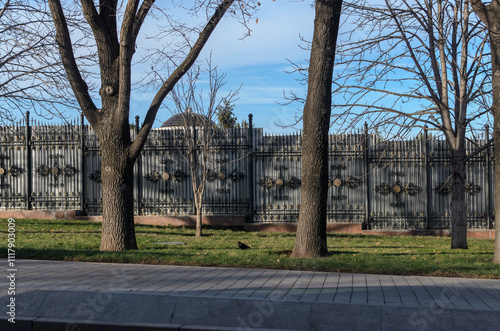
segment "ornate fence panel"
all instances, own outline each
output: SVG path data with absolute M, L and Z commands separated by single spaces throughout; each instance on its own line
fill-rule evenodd
M 186 148 L 184 141 L 183 130 L 154 130 L 150 134 L 146 143 L 138 164 L 140 168 L 139 178 L 141 183 L 140 192 L 140 213 L 145 215 L 190 214 L 194 213 L 193 200 L 193 196 L 188 164 L 183 158 Z
M 492 200 L 493 190 L 492 163 L 490 157 L 490 148 L 469 159 L 467 164 L 466 173 L 466 200 L 468 224 L 470 229 L 490 228 L 492 224 Z M 450 227 L 451 201 L 451 180 L 452 172 L 450 162 L 450 154 L 447 148 L 445 141 L 439 140 L 428 140 L 429 150 L 429 163 L 428 163 L 432 192 L 429 200 L 430 204 L 429 228 L 446 228 Z M 477 149 L 477 145 L 473 141 L 468 141 L 466 147 L 468 155 L 472 154 Z M 479 145 L 483 145 L 487 142 L 484 138 L 478 141 Z
M 33 163 L 32 162 L 33 171 L 31 200 L 32 208 L 40 210 L 78 210 L 81 206 L 81 163 L 82 153 L 80 143 L 80 137 L 79 126 L 70 124 L 65 125 L 37 126 L 31 127 L 31 139 L 30 144 Z
M 361 223 L 365 220 L 366 210 L 367 184 L 365 150 L 366 136 L 363 132 L 356 134 L 331 135 L 329 138 L 329 161 L 330 165 L 329 172 L 329 188 L 328 217 L 327 221 L 331 223 L 349 223 L 353 222 L 357 223 Z
M 375 136 L 371 136 L 369 155 L 370 171 L 367 179 L 372 183 L 373 193 L 370 202 L 370 212 L 369 225 L 370 229 L 425 229 L 427 216 L 426 210 L 427 192 L 425 182 L 426 175 L 425 158 L 425 141 L 419 140 L 412 140 L 391 142 L 378 140 Z
M 329 136 L 328 223 L 363 222 L 366 229 L 444 229 L 450 227 L 451 181 L 450 153 L 444 140 L 428 138 L 424 135 L 418 139 L 399 141 L 383 141 L 366 129 L 352 134 Z M 10 126 L 0 127 L 0 210 L 58 210 L 67 209 L 80 210 L 89 215 L 102 214 L 101 157 L 98 138 L 90 126 L 81 124 L 51 125 L 29 124 L 29 121 Z M 247 214 L 249 222 L 264 223 L 283 223 L 296 222 L 299 214 L 302 161 L 301 134 L 265 135 L 263 129 L 248 129 L 215 129 L 206 134 L 197 128 L 197 162 L 202 163 L 202 146 L 205 139 L 210 139 L 209 168 L 203 207 L 203 214 Z M 167 215 L 194 214 L 193 192 L 187 154 L 186 133 L 180 129 L 156 129 L 151 132 L 134 169 L 134 201 L 136 213 L 142 215 Z M 489 229 L 494 227 L 494 171 L 493 146 L 477 154 L 477 147 L 485 144 L 490 136 L 487 131 L 484 138 L 467 142 L 467 152 L 471 157 L 467 164 L 466 191 L 467 216 L 470 229 Z M 131 136 L 135 140 L 136 131 L 132 129 Z
M 284 222 L 296 222 L 298 217 L 300 202 L 300 192 L 302 163 L 301 156 L 301 136 L 297 134 L 276 136 L 274 135 L 264 135 L 261 129 L 254 129 L 254 180 L 257 185 L 255 188 L 254 203 L 254 214 L 253 221 L 265 223 Z
M 20 210 L 29 209 L 29 197 L 27 192 L 29 192 L 28 181 L 28 149 L 27 144 L 26 127 L 19 123 L 16 125 L 0 127 L 0 209 L 5 210 Z
M 195 212 L 193 200 L 193 191 L 189 166 L 189 158 L 188 147 L 185 141 L 185 129 L 159 129 L 151 132 L 139 162 L 140 166 L 141 187 L 140 214 L 191 214 Z M 246 157 L 248 153 L 247 129 L 240 129 L 214 130 L 205 134 L 201 129 L 197 129 L 195 133 L 199 142 L 197 150 L 197 163 L 201 164 L 204 153 L 208 156 L 208 174 L 203 201 L 203 214 L 247 214 L 249 199 L 247 187 L 248 161 Z M 211 139 L 211 143 L 208 152 L 202 150 L 202 139 Z
M 216 129 L 214 132 L 210 133 L 208 139 L 212 141 L 209 153 L 212 155 L 208 174 L 206 191 L 203 199 L 204 214 L 248 214 L 249 209 L 250 193 L 248 188 L 249 180 L 249 165 L 248 167 L 249 144 L 248 129 Z M 200 159 L 202 154 L 198 153 Z
M 84 161 L 82 164 L 82 173 L 84 205 L 83 210 L 87 215 L 98 215 L 102 214 L 102 198 L 101 175 L 101 154 L 99 145 L 99 141 L 95 132 L 89 125 L 83 125 L 81 128 L 83 136 L 83 145 Z

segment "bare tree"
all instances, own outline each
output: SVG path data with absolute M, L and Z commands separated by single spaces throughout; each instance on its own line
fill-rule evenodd
M 54 40 L 55 32 L 50 14 L 36 0 L 30 1 L 6 0 L 0 2 L 0 119 L 4 121 L 13 121 L 20 113 L 21 117 L 26 110 L 36 111 L 38 115 L 46 117 L 62 115 L 65 109 L 78 106 L 70 94 L 68 81 L 58 55 L 57 46 Z M 92 52 L 84 47 L 79 40 L 75 40 L 74 48 L 78 50 L 80 55 L 78 61 L 83 62 L 91 58 Z M 68 17 L 75 29 L 79 29 L 78 20 L 71 12 Z
M 319 257 L 327 254 L 326 229 L 328 181 L 328 136 L 331 112 L 331 85 L 333 71 L 342 0 L 316 0 L 315 5 L 315 13 L 314 30 L 308 75 L 308 88 L 303 117 L 302 162 L 302 175 L 301 200 L 296 240 L 292 256 L 297 257 Z
M 200 68 L 193 69 L 185 75 L 186 80 L 181 81 L 170 94 L 176 108 L 171 109 L 171 113 L 180 115 L 182 119 L 181 131 L 186 147 L 179 150 L 180 154 L 189 167 L 196 214 L 196 237 L 202 237 L 202 218 L 203 198 L 209 176 L 218 174 L 218 168 L 224 164 L 216 164 L 216 148 L 223 139 L 224 129 L 217 128 L 214 120 L 218 110 L 224 102 L 231 103 L 239 91 L 230 91 L 225 97 L 219 98 L 218 93 L 225 84 L 225 74 L 219 75 L 216 67 L 212 68 L 208 61 L 208 71 L 209 89 L 205 94 L 203 90 L 198 90 L 197 85 L 200 75 Z
M 476 13 L 487 26 L 491 53 L 491 59 L 492 71 L 491 75 L 492 79 L 493 100 L 492 109 L 494 120 L 494 136 L 495 148 L 494 152 L 495 160 L 500 160 L 500 1 L 497 0 L 489 1 L 489 4 L 479 0 L 471 0 L 471 3 Z M 500 264 L 500 175 L 500 171 L 495 170 L 495 190 L 494 188 L 495 198 L 494 205 L 496 210 L 495 215 L 495 241 L 493 261 L 495 263 Z
M 117 0 L 100 0 L 97 5 L 92 0 L 80 0 L 82 12 L 92 30 L 99 57 L 101 107 L 98 107 L 89 94 L 89 88 L 74 57 L 70 32 L 60 0 L 48 0 L 56 30 L 56 39 L 59 46 L 60 54 L 74 94 L 82 111 L 99 138 L 102 155 L 101 174 L 103 197 L 103 220 L 101 250 L 114 251 L 137 249 L 134 227 L 133 194 L 133 166 L 144 145 L 161 104 L 175 85 L 194 63 L 212 33 L 224 15 L 236 1 L 235 6 L 229 12 L 239 14 L 244 23 L 259 3 L 252 0 L 246 2 L 238 0 L 201 0 L 193 2 L 193 13 L 207 12 L 207 21 L 200 27 L 189 27 L 185 25 L 178 25 L 163 34 L 165 38 L 172 34 L 176 33 L 187 38 L 182 48 L 171 57 L 164 57 L 170 67 L 175 69 L 168 75 L 162 66 L 156 64 L 156 71 L 165 72 L 159 76 L 161 84 L 149 107 L 141 128 L 134 141 L 131 141 L 129 125 L 130 99 L 132 88 L 132 62 L 141 28 L 153 7 L 155 0 L 130 0 L 122 2 Z M 158 10 L 162 17 L 167 17 L 168 9 Z M 196 37 L 194 42 L 187 37 L 193 33 Z
M 452 189 L 452 248 L 467 248 L 467 218 L 465 198 L 466 176 L 466 163 L 472 156 L 466 153 L 467 134 L 474 134 L 472 124 L 485 119 L 489 111 L 489 93 L 491 89 L 491 81 L 488 71 L 489 57 L 486 46 L 484 25 L 473 15 L 468 0 L 404 0 L 400 1 L 386 0 L 379 6 L 363 0 L 347 4 L 345 13 L 349 21 L 343 23 L 361 27 L 357 31 L 344 33 L 345 41 L 339 49 L 338 70 L 334 76 L 336 100 L 341 101 L 334 104 L 334 123 L 340 126 L 353 126 L 361 120 L 369 119 L 378 127 L 400 136 L 427 125 L 432 130 L 438 130 L 445 136 L 449 150 L 452 156 L 450 181 Z

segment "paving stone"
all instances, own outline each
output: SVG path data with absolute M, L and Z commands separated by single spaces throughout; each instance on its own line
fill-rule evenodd
M 235 294 L 231 297 L 236 298 L 248 298 L 252 295 L 264 285 L 269 279 L 273 275 L 268 272 L 269 271 L 264 271 L 257 277 L 256 277 L 249 282 L 246 286 L 241 289 Z
M 308 286 L 302 295 L 300 299 L 301 302 L 315 302 L 320 294 L 326 278 L 326 274 L 324 273 L 315 273 Z
M 354 274 L 353 277 L 353 289 L 351 297 L 351 303 L 356 304 L 367 304 L 368 302 L 368 294 L 367 283 L 365 275 L 359 274 Z
M 368 292 L 367 290 L 368 298 L 368 304 L 375 305 L 383 305 L 384 303 L 384 293 L 382 289 L 378 275 L 365 275 L 367 286 Z
M 333 302 L 336 303 L 350 303 L 351 298 L 352 294 L 352 274 L 340 274 L 340 278 L 338 283 L 337 290 Z
M 148 323 L 151 330 L 166 324 L 186 330 L 215 330 L 219 328 L 249 330 L 267 329 L 294 330 L 358 329 L 391 330 L 492 330 L 500 324 L 500 280 L 488 280 L 411 276 L 397 276 L 228 268 L 132 265 L 24 260 L 20 260 L 18 284 L 16 284 L 16 312 L 20 322 L 19 327 L 42 330 L 64 327 L 60 319 L 76 321 L 89 330 L 136 330 L 137 323 Z M 9 330 L 5 315 L 0 321 L 0 330 Z M 4 291 L 0 296 L 0 303 L 7 304 L 9 298 Z
M 269 294 L 267 298 L 272 298 L 272 300 L 284 300 L 284 298 L 299 278 L 301 274 L 300 272 L 290 272 L 278 285 L 275 290 L 274 290 Z
M 313 273 L 312 273 L 306 272 L 308 273 L 302 273 L 299 277 L 295 282 L 291 288 L 285 295 L 283 299 L 283 300 L 288 301 L 299 301 L 312 279 L 313 275 Z
M 421 307 L 434 307 L 435 305 L 434 299 L 433 299 L 431 295 L 424 286 L 423 286 L 418 277 L 405 277 L 405 279 L 408 284 L 414 295 L 417 299 Z
M 400 299 L 402 303 L 404 306 L 415 307 L 419 306 L 419 303 L 414 293 L 404 277 L 400 276 L 390 276 L 393 281 L 399 294 Z
M 339 279 L 340 278 L 339 273 L 327 273 L 324 285 L 317 299 L 317 301 L 322 302 L 333 302 L 334 297 L 336 293 Z
M 384 302 L 387 304 L 402 304 L 401 298 L 399 293 L 391 277 L 385 275 L 381 275 L 379 276 L 380 282 L 384 296 Z
M 250 270 L 250 272 L 242 277 L 226 289 L 222 291 L 216 296 L 221 297 L 229 298 L 234 296 L 241 290 L 247 286 L 255 279 L 259 277 L 263 272 L 263 270 L 262 270 L 256 269 L 258 270 Z
M 444 308 L 450 308 L 454 307 L 446 294 L 446 291 L 437 286 L 435 282 L 429 277 L 420 277 L 419 279 L 422 284 L 432 297 L 437 307 Z

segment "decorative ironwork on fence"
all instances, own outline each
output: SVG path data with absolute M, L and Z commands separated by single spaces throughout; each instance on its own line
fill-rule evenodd
M 366 129 L 350 134 L 331 135 L 329 139 L 328 223 L 363 223 L 367 229 L 442 229 L 450 227 L 451 188 L 449 179 L 451 174 L 450 155 L 444 140 L 430 139 L 425 135 L 418 139 L 399 141 L 383 141 Z M 100 175 L 101 158 L 98 138 L 90 126 L 75 122 L 64 125 L 44 125 L 30 121 L 28 112 L 27 120 L 11 126 L 0 127 L 0 210 L 80 210 L 89 215 L 99 215 L 102 210 L 102 197 Z M 213 156 L 204 197 L 204 214 L 245 214 L 249 222 L 268 223 L 297 222 L 300 205 L 300 196 L 302 155 L 300 134 L 266 135 L 262 129 L 218 129 L 216 143 L 212 148 Z M 138 215 L 173 215 L 194 213 L 193 196 L 188 163 L 182 156 L 187 148 L 182 129 L 156 129 L 151 132 L 135 167 L 135 210 Z M 469 229 L 489 229 L 493 227 L 493 189 L 494 177 L 493 146 L 472 157 L 468 163 L 466 193 Z M 467 152 L 472 153 L 487 141 L 489 134 L 486 129 L 483 139 L 467 142 Z M 133 140 L 136 131 L 131 132 Z

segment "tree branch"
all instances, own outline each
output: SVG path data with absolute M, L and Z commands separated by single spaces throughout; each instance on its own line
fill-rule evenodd
M 4 6 L 0 11 L 0 18 L 2 18 L 2 17 L 9 6 L 10 2 L 10 0 L 7 0 Z
M 155 0 L 145 0 L 140 7 L 136 16 L 134 24 L 134 33 L 133 31 L 134 37 L 134 41 L 136 40 L 139 33 L 141 27 L 145 19 Z
M 135 159 L 139 154 L 154 123 L 154 120 L 161 104 L 165 98 L 175 85 L 194 63 L 198 57 L 211 34 L 224 15 L 228 8 L 233 4 L 234 0 L 224 0 L 217 8 L 215 12 L 203 30 L 199 35 L 197 40 L 184 60 L 163 84 L 157 93 L 150 106 L 144 120 L 143 125 L 135 140 L 131 146 L 129 152 L 129 157 Z
M 82 78 L 75 59 L 72 47 L 72 43 L 64 14 L 61 5 L 60 0 L 50 0 L 48 1 L 56 29 L 56 41 L 58 44 L 61 57 L 65 70 L 67 74 L 73 91 L 82 111 L 91 124 L 95 124 L 97 120 L 97 108 L 90 97 L 87 84 Z
M 473 7 L 476 14 L 477 16 L 478 14 L 479 18 L 489 26 L 488 21 L 488 13 L 487 8 L 483 3 L 481 0 L 469 0 Z
M 494 142 L 494 138 L 491 138 L 486 144 L 482 146 L 477 150 L 470 154 L 465 158 L 465 163 L 467 163 L 467 162 L 478 154 L 480 153 L 491 146 Z

